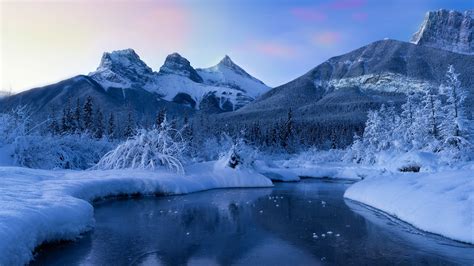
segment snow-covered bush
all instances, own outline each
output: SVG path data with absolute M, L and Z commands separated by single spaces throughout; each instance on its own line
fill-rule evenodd
M 10 112 L 0 114 L 0 146 L 8 146 L 7 150 L 12 153 L 7 155 L 12 158 L 12 161 L 15 165 L 32 168 L 51 169 L 59 168 L 66 169 L 86 169 L 97 163 L 100 158 L 109 150 L 113 147 L 113 143 L 100 139 L 95 139 L 86 134 L 60 135 L 53 135 L 42 132 L 48 121 L 34 122 L 31 118 L 31 113 L 27 106 L 18 106 Z
M 224 164 L 228 167 L 233 168 L 243 168 L 241 167 L 247 168 L 252 167 L 257 157 L 258 151 L 251 146 L 247 144 L 243 138 L 238 138 L 231 147 L 227 153 L 221 155 L 218 163 Z
M 139 130 L 137 134 L 103 156 L 94 168 L 97 169 L 118 169 L 133 168 L 153 170 L 160 167 L 165 167 L 178 173 L 184 173 L 183 161 L 183 157 L 186 147 L 185 143 L 182 138 L 180 132 L 172 128 L 165 120 L 161 125 L 150 130 Z
M 211 136 L 202 141 L 202 142 L 196 150 L 192 156 L 200 160 L 207 161 L 217 160 L 226 154 L 231 148 L 234 144 L 232 138 L 224 134 L 218 137 Z
M 0 144 L 11 144 L 14 140 L 16 138 L 20 136 L 24 136 L 31 133 L 30 128 L 30 113 L 26 106 L 19 106 L 8 113 L 0 113 Z
M 29 135 L 16 137 L 12 144 L 13 148 L 13 158 L 16 165 L 32 168 L 49 169 L 86 169 L 97 163 L 102 156 L 113 147 L 113 143 L 106 140 L 99 140 L 92 138 L 88 135 L 71 135 L 57 136 L 33 134 Z

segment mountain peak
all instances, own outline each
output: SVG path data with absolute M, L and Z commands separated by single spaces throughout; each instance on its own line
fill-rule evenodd
M 218 69 L 224 67 L 230 69 L 235 72 L 242 76 L 251 77 L 247 72 L 234 62 L 232 60 L 228 55 L 225 55 L 223 58 L 214 68 Z
M 104 52 L 99 65 L 96 71 L 90 73 L 89 76 L 104 86 L 104 88 L 113 87 L 121 88 L 136 87 L 142 87 L 153 74 L 153 70 L 144 63 L 133 49 L 126 49 L 122 50 L 118 50 L 110 52 Z
M 118 70 L 119 71 L 124 68 L 126 68 L 140 72 L 152 72 L 151 68 L 150 68 L 142 61 L 138 55 L 133 49 L 129 48 L 130 49 L 118 50 L 110 52 L 104 52 L 99 65 L 97 72 L 102 70 L 107 69 L 114 71 Z
M 191 65 L 189 61 L 178 53 L 175 52 L 167 56 L 163 65 L 160 69 L 159 73 L 164 74 L 173 74 L 187 77 L 194 81 L 199 83 L 203 81 L 202 79 L 196 71 Z
M 466 11 L 463 13 L 453 10 L 440 9 L 440 10 L 427 12 L 425 18 L 418 31 L 412 37 L 411 42 L 420 45 L 446 50 L 457 53 L 468 54 L 474 54 L 474 26 L 473 11 Z
M 221 65 L 229 66 L 233 66 L 236 65 L 231 59 L 228 55 L 225 55 L 221 61 L 218 63 Z

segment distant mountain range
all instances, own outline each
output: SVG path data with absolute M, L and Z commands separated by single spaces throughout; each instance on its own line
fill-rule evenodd
M 363 127 L 367 111 L 390 101 L 399 106 L 404 100 L 407 92 L 420 90 L 424 88 L 438 88 L 444 81 L 447 68 L 452 64 L 460 75 L 461 84 L 469 90 L 470 94 L 467 98 L 469 117 L 474 117 L 474 21 L 470 12 L 440 10 L 427 13 L 421 27 L 413 36 L 411 42 L 388 40 L 377 41 L 343 55 L 334 57 L 319 65 L 300 77 L 281 86 L 271 89 L 237 65 L 227 56 L 212 68 L 194 69 L 188 60 L 176 53 L 169 55 L 157 73 L 146 65 L 132 49 L 104 53 L 98 69 L 87 76 L 82 75 L 51 85 L 26 91 L 0 100 L 0 110 L 19 104 L 28 104 L 39 113 L 43 113 L 52 106 L 61 106 L 70 98 L 83 98 L 91 94 L 103 109 L 114 110 L 133 109 L 139 116 L 152 117 L 160 108 L 165 108 L 174 115 L 191 114 L 198 112 L 209 114 L 217 124 L 233 124 L 237 129 L 249 123 L 270 123 L 284 119 L 291 107 L 295 121 L 302 123 L 316 123 L 340 129 L 341 125 L 350 124 L 352 129 L 337 133 L 351 137 L 354 129 Z
M 149 118 L 155 115 L 160 109 L 165 108 L 173 115 L 191 114 L 198 110 L 207 113 L 216 113 L 232 111 L 239 109 L 270 89 L 261 81 L 253 77 L 226 56 L 216 65 L 210 68 L 194 69 L 188 60 L 176 53 L 167 56 L 163 65 L 157 73 L 146 65 L 132 49 L 127 49 L 103 54 L 102 58 L 97 70 L 86 75 L 80 75 L 48 86 L 32 89 L 0 100 L 0 109 L 7 109 L 20 104 L 28 104 L 36 114 L 44 116 L 52 109 L 60 108 L 70 99 L 84 99 L 91 95 L 100 107 L 110 112 L 133 110 L 139 118 Z

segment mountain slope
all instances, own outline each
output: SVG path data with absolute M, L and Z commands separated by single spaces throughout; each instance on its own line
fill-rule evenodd
M 332 58 L 316 67 L 297 79 L 269 91 L 253 102 L 235 112 L 221 114 L 215 117 L 218 124 L 222 124 L 226 121 L 234 121 L 236 129 L 258 123 L 264 129 L 272 126 L 276 123 L 285 119 L 291 107 L 293 114 L 293 118 L 300 127 L 307 128 L 314 126 L 327 128 L 327 134 L 335 134 L 340 138 L 350 140 L 355 131 L 363 128 L 368 110 L 379 108 L 380 104 L 392 102 L 398 106 L 405 101 L 406 92 L 432 87 L 437 89 L 445 79 L 445 75 L 450 63 L 454 66 L 464 87 L 469 89 L 470 94 L 467 99 L 469 117 L 474 117 L 474 56 L 456 53 L 410 43 L 392 40 L 385 40 L 375 42 L 343 55 Z M 329 135 L 322 138 L 329 139 Z
M 95 107 L 99 107 L 105 114 L 113 113 L 120 118 L 125 118 L 130 110 L 139 121 L 144 122 L 146 121 L 151 122 L 158 111 L 166 107 L 171 116 L 180 116 L 194 113 L 193 109 L 178 104 L 165 101 L 158 98 L 151 93 L 145 90 L 137 88 L 132 90 L 113 87 L 105 89 L 97 82 L 89 76 L 81 75 L 64 80 L 55 84 L 33 89 L 0 99 L 0 111 L 7 111 L 19 105 L 27 105 L 33 113 L 35 118 L 44 119 L 50 115 L 60 116 L 62 109 L 70 99 L 74 107 L 78 98 L 82 104 L 88 96 L 92 96 Z
M 411 42 L 417 44 L 459 53 L 474 55 L 474 22 L 473 13 L 467 11 L 463 13 L 455 11 L 442 9 L 437 11 L 431 11 L 427 13 L 423 22 L 420 28 L 413 36 Z

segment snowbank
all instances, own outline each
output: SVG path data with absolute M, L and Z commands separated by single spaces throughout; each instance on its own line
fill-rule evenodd
M 0 265 L 21 265 L 32 259 L 32 252 L 36 246 L 46 241 L 64 240 L 73 239 L 94 226 L 93 207 L 90 203 L 92 200 L 108 196 L 128 194 L 180 194 L 216 188 L 245 187 L 267 187 L 272 186 L 272 182 L 267 178 L 251 170 L 245 169 L 236 170 L 224 167 L 211 162 L 189 166 L 186 175 L 179 175 L 163 171 L 117 170 L 98 171 L 51 171 L 12 167 L 0 167 Z
M 275 181 L 299 181 L 301 177 L 306 178 L 320 178 L 343 179 L 360 180 L 369 176 L 376 176 L 380 174 L 380 170 L 372 168 L 368 168 L 357 165 L 342 163 L 301 163 L 291 160 L 284 160 L 272 162 L 256 161 L 255 165 L 255 169 L 260 173 Z
M 374 177 L 368 178 L 351 186 L 345 193 L 346 198 L 360 202 L 385 212 L 424 231 L 441 235 L 459 241 L 474 244 L 474 164 L 462 170 L 456 170 L 434 173 L 409 173 L 387 174 L 381 177 Z

